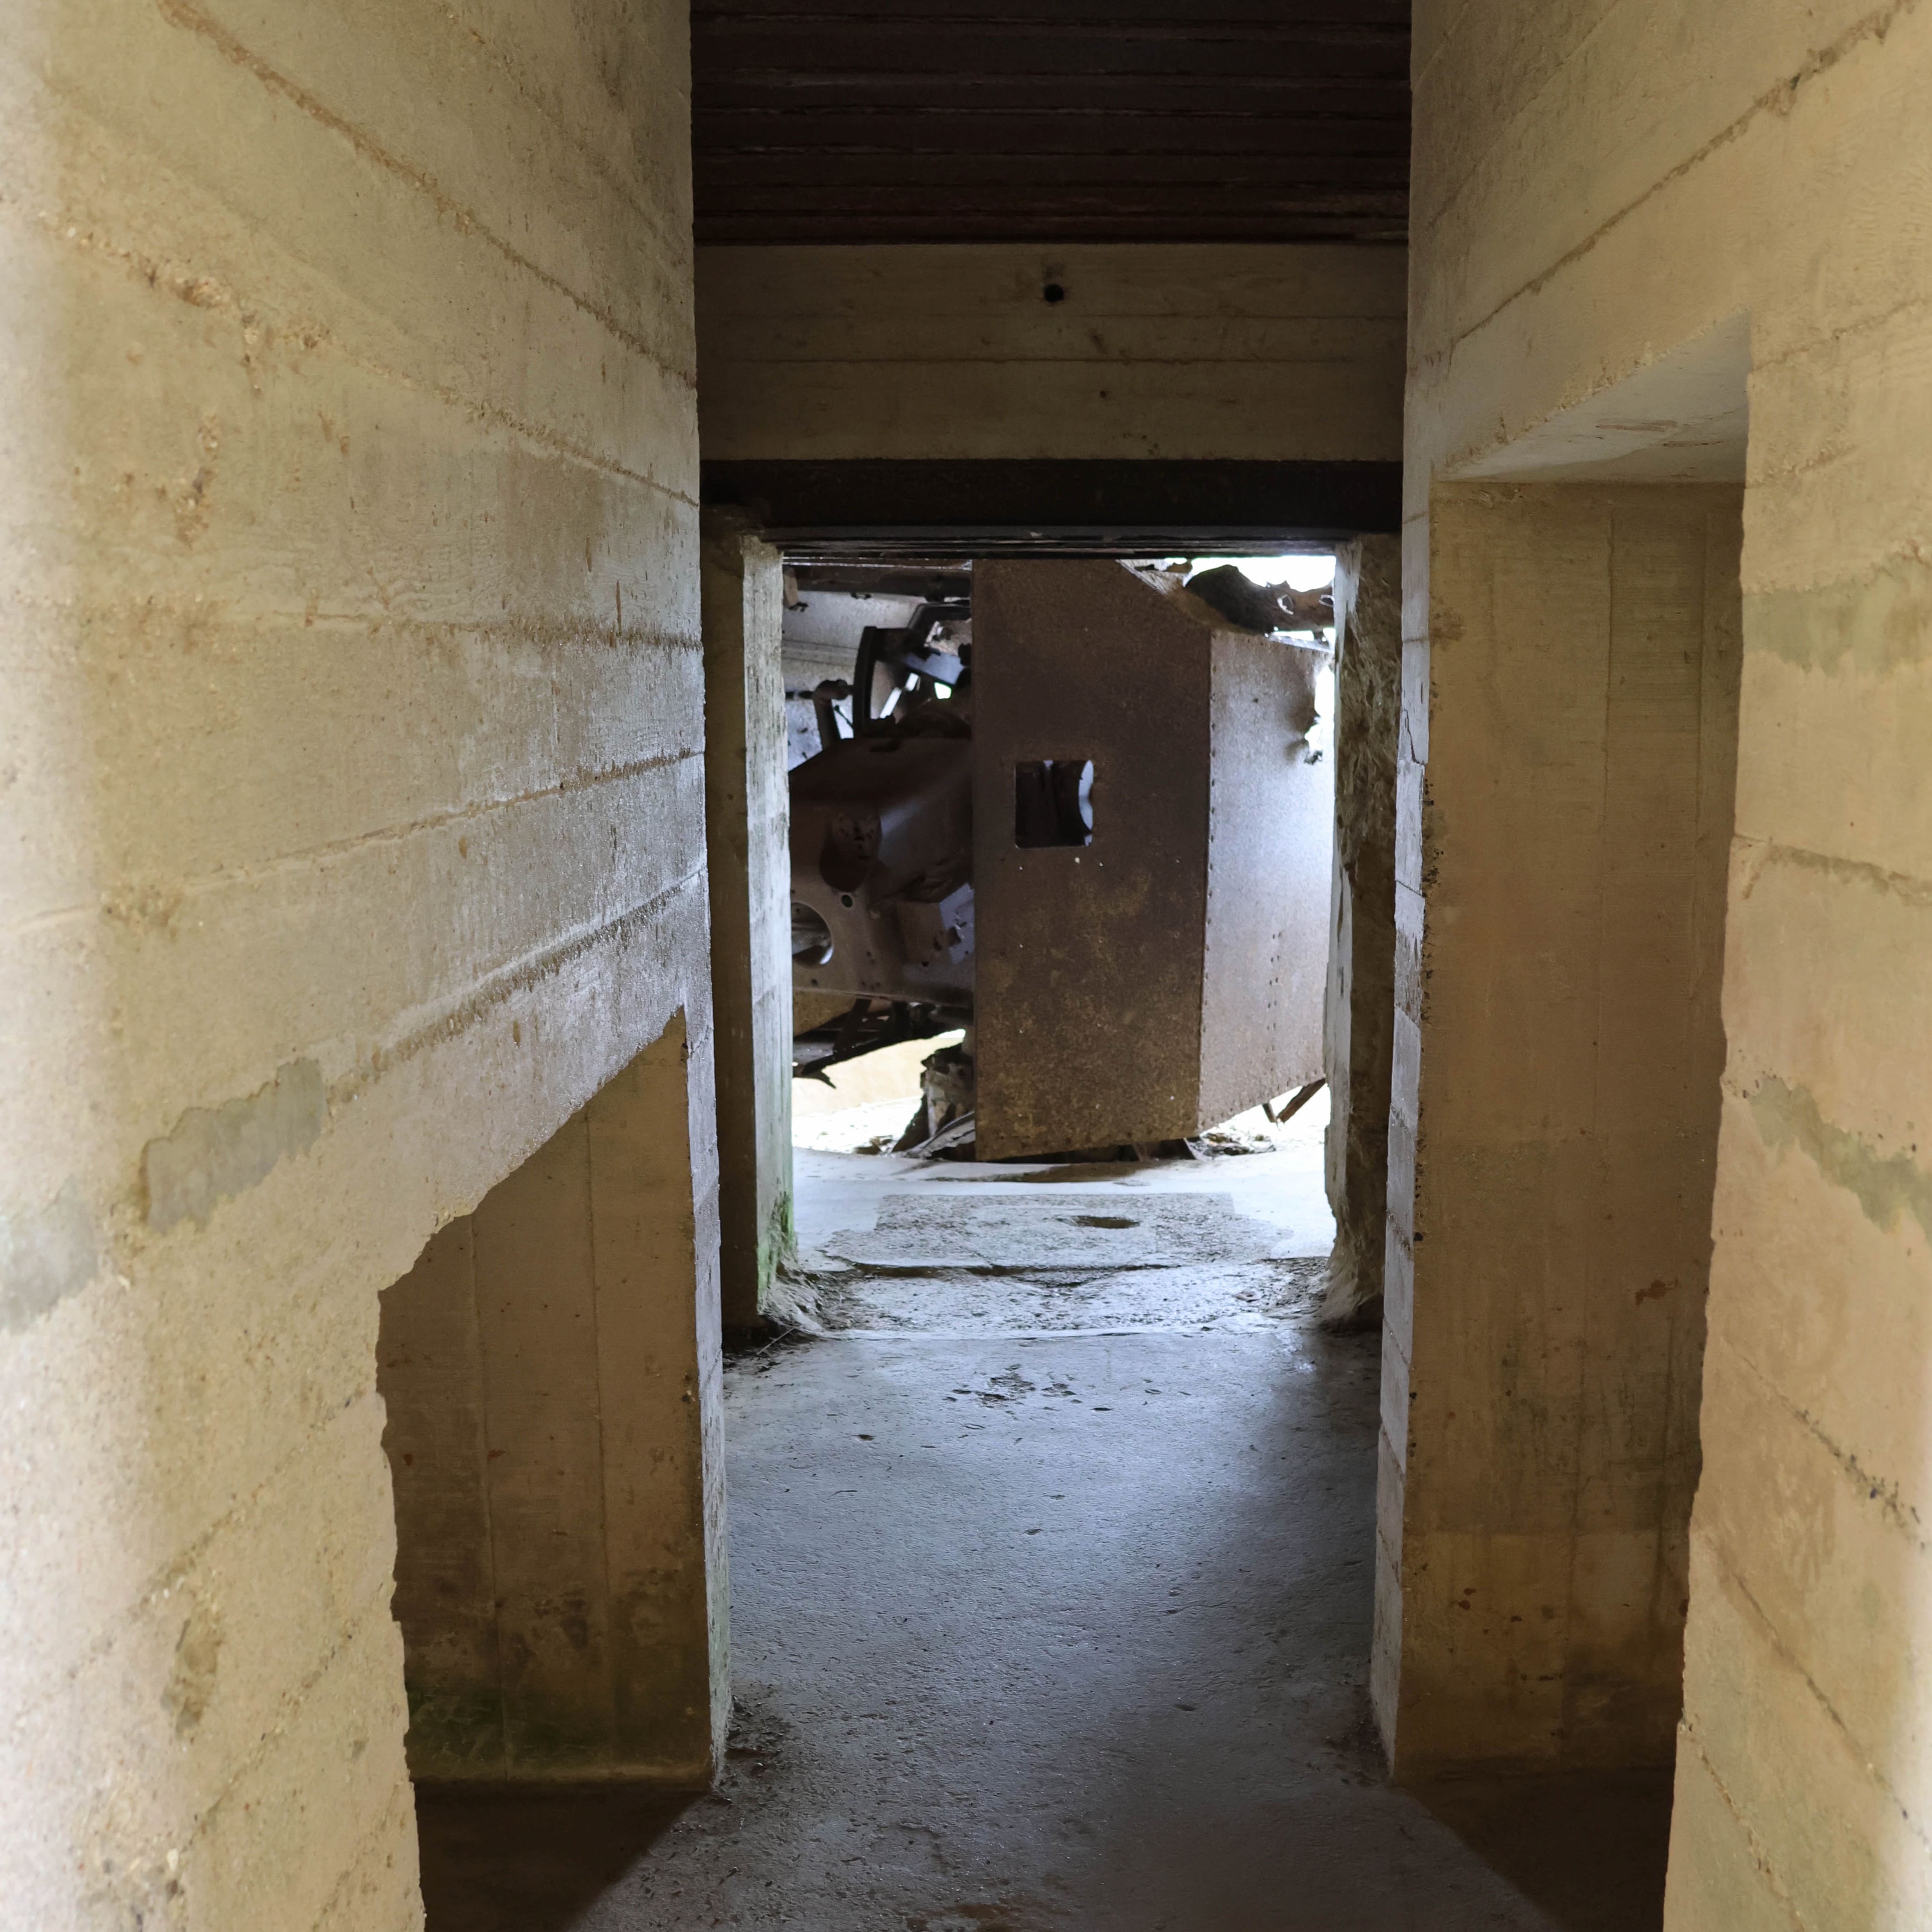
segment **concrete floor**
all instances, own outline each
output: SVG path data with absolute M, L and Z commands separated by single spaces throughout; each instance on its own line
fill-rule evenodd
M 1244 1224 L 1256 1199 L 1300 1198 L 1292 1149 L 1264 1156 L 1034 1188 L 1007 1169 L 954 1169 L 952 1180 L 865 1156 L 814 1156 L 809 1213 L 824 1250 L 860 1252 L 861 1328 L 739 1358 L 728 1375 L 734 1679 L 740 1715 L 728 1771 L 716 1792 L 691 1799 L 589 1792 L 536 1798 L 419 1793 L 429 1932 L 598 1932 L 781 1924 L 821 1932 L 1370 1932 L 1371 1928 L 1646 1932 L 1659 1924 L 1669 1780 L 1652 1776 L 1392 1791 L 1382 1782 L 1364 1690 L 1370 1624 L 1377 1353 L 1374 1340 L 1328 1340 L 1310 1326 L 1306 1202 L 1276 1220 L 1273 1255 L 1192 1257 L 1174 1246 L 1226 1214 L 1162 1220 L 1150 1195 L 1227 1192 Z M 1034 1215 L 1055 1266 L 1030 1272 L 946 1252 L 956 1291 L 938 1289 L 888 1239 L 895 1218 L 930 1253 L 934 1226 L 904 1202 L 985 1186 L 1002 1244 Z M 1123 1266 L 1118 1246 L 1084 1258 L 1066 1247 L 1083 1197 L 1109 1238 L 1134 1216 L 1161 1230 L 1158 1250 Z M 1192 1268 L 1192 1286 L 1174 1293 L 1159 1277 Z

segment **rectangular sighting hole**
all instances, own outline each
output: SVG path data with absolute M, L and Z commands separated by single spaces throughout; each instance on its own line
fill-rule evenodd
M 1018 848 L 1084 847 L 1092 842 L 1094 823 L 1092 800 L 1094 765 L 1090 760 L 1058 758 L 1016 762 L 1015 839 Z

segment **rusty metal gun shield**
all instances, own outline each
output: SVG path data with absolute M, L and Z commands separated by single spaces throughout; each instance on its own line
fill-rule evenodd
M 1234 627 L 1171 578 L 1114 562 L 988 560 L 975 566 L 974 879 L 977 926 L 977 1139 L 982 1159 L 1181 1138 L 1319 1076 L 1332 837 L 1332 765 L 1310 748 L 1316 680 L 1325 654 Z

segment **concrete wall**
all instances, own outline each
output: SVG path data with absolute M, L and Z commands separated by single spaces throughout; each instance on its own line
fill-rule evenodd
M 0 1466 L 10 1503 L 0 1583 L 7 1730 L 0 1755 L 7 1918 L 49 1932 L 109 1923 L 381 1931 L 418 1921 L 399 1636 L 388 1609 L 394 1532 L 375 1377 L 378 1300 L 442 1221 L 471 1208 L 685 1010 L 694 1064 L 709 1060 L 684 10 L 679 7 L 389 6 L 26 0 L 0 44 L 0 358 L 9 403 L 1 430 L 0 1024 L 10 1073 L 0 1119 Z
M 716 1183 L 704 1136 L 711 1094 L 692 1071 L 682 1017 L 468 1215 L 447 1224 L 383 1300 L 377 1376 L 395 1497 L 398 1550 L 394 1611 L 405 1639 L 410 1770 L 418 1780 L 630 1778 L 701 1788 L 721 1766 L 729 1713 Z
M 1702 1353 L 1722 1035 L 1718 1009 L 1737 727 L 1738 490 L 1733 486 L 1439 485 L 1433 503 L 1426 802 L 1402 818 L 1397 860 L 1401 935 L 1390 1177 L 1401 1176 L 1388 1246 L 1376 1708 L 1399 1776 L 1462 1763 L 1668 1763 L 1678 1712 L 1688 1520 L 1697 1472 L 1695 1400 Z
M 1417 10 L 1414 289 L 1408 460 L 1407 644 L 1418 694 L 1444 674 L 1432 658 L 1430 509 L 1434 484 L 1570 417 L 1568 441 L 1628 456 L 1672 437 L 1612 399 L 1626 382 L 1732 334 L 1749 382 L 1740 741 L 1723 1013 L 1726 1038 L 1702 1431 L 1705 1471 L 1693 1524 L 1683 1722 L 1668 1915 L 1672 1928 L 1916 1925 L 1932 1913 L 1924 1649 L 1932 1638 L 1932 1559 L 1926 1549 L 1929 1255 L 1923 1098 L 1932 1082 L 1932 674 L 1931 270 L 1924 191 L 1932 149 L 1922 82 L 1932 64 L 1932 16 L 1911 4 L 1786 0 L 1746 9 L 1706 0 L 1664 10 L 1630 0 Z
M 1400 543 L 1396 538 L 1372 536 L 1341 546 L 1336 564 L 1335 819 L 1323 1038 L 1323 1073 L 1329 1088 L 1330 1114 L 1324 1148 L 1324 1182 L 1336 1229 L 1322 1309 L 1324 1323 L 1339 1329 L 1379 1324 L 1382 1316 L 1388 1185 L 1388 1138 L 1394 1007 L 1395 797 L 1400 710 L 1401 627 Z
M 790 1102 L 793 997 L 790 927 L 790 876 L 784 676 L 782 662 L 783 572 L 778 552 L 746 532 L 730 513 L 711 513 L 704 542 L 702 610 L 705 654 L 707 858 L 713 943 L 712 964 L 720 1167 L 722 1318 L 730 1328 L 755 1327 L 766 1289 L 794 1246 Z
M 1406 263 L 1401 249 L 1208 244 L 1063 248 L 991 245 L 708 248 L 698 252 L 698 325 L 706 459 L 1157 458 L 1392 460 L 1400 454 Z

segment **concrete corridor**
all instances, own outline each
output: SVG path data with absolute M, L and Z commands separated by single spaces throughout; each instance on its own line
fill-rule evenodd
M 1651 1776 L 1396 1792 L 1384 1780 L 1368 1710 L 1378 1341 L 1324 1337 L 1311 1320 L 1324 1232 L 1312 1135 L 1273 1154 L 1137 1171 L 995 1168 L 801 1152 L 801 1206 L 826 1336 L 739 1357 L 728 1376 L 735 1735 L 726 1778 L 706 1797 L 418 1794 L 430 1932 L 596 1932 L 778 1924 L 830 1932 L 1369 1932 L 1369 1928 L 1645 1932 L 1660 1924 L 1669 1780 Z

